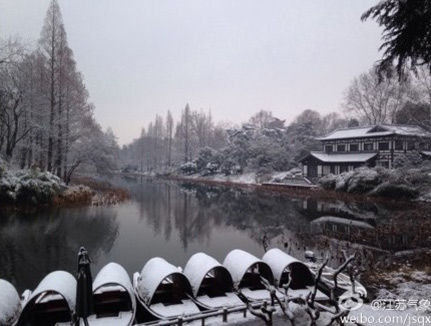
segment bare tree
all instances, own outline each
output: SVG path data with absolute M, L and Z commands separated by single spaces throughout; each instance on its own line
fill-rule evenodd
M 347 112 L 352 114 L 360 120 L 368 124 L 390 123 L 394 122 L 396 114 L 407 101 L 410 98 L 414 96 L 409 79 L 399 80 L 396 78 L 387 78 L 380 80 L 379 75 L 374 67 L 367 72 L 354 79 L 346 92 L 345 97 L 344 107 Z
M 13 58 L 7 54 L 16 51 L 15 49 L 3 48 L 4 53 L 0 53 L 9 59 L 3 61 L 0 68 L 0 150 L 4 142 L 6 146 L 5 151 L 6 159 L 10 161 L 17 145 L 28 135 L 32 128 L 27 119 L 27 108 L 24 104 L 24 97 L 27 89 L 25 84 L 26 78 L 26 67 L 24 63 L 24 58 L 15 56 Z M 16 47 L 18 45 L 14 43 L 12 46 Z
M 42 29 L 41 36 L 39 42 L 42 54 L 46 57 L 48 66 L 47 69 L 49 72 L 49 95 L 48 93 L 49 101 L 49 126 L 48 124 L 49 132 L 48 140 L 47 163 L 47 169 L 52 172 L 53 168 L 54 143 L 55 113 L 55 108 L 57 104 L 56 96 L 58 76 L 57 62 L 62 38 L 65 32 L 62 20 L 62 17 L 59 6 L 56 0 L 51 0 L 45 19 L 44 25 Z
M 172 149 L 173 135 L 173 131 L 174 123 L 172 115 L 170 111 L 167 112 L 166 123 L 166 129 L 167 143 L 168 141 L 167 148 L 167 165 L 170 166 L 171 166 L 172 162 Z
M 181 120 L 177 125 L 176 130 L 176 137 L 178 141 L 183 147 L 183 152 L 184 162 L 190 161 L 191 155 L 191 143 L 192 131 L 191 129 L 192 125 L 191 118 L 191 114 L 189 104 L 186 104 L 186 106 L 182 113 Z

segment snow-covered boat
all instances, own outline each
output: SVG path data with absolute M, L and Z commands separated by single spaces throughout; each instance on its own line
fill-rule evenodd
M 251 254 L 242 250 L 236 249 L 228 253 L 223 263 L 223 264 L 232 276 L 233 282 L 235 289 L 240 291 L 249 301 L 261 301 L 270 299 L 270 293 L 265 287 L 262 282 L 262 278 L 266 279 L 271 284 L 273 284 L 274 278 L 270 267 L 263 261 Z
M 223 266 L 214 258 L 204 253 L 196 253 L 188 261 L 184 269 L 184 274 L 190 282 L 192 288 L 195 301 L 201 307 L 205 309 L 215 309 L 223 307 L 230 307 L 244 305 L 242 301 L 234 292 L 233 282 L 232 277 L 227 269 Z
M 283 286 L 287 284 L 290 280 L 290 285 L 288 291 L 288 297 L 301 297 L 305 298 L 307 294 L 313 291 L 315 282 L 314 274 L 312 273 L 307 265 L 277 248 L 274 248 L 267 251 L 264 255 L 262 259 L 265 263 L 269 265 L 274 275 L 275 286 L 278 287 L 281 293 L 285 293 Z M 328 300 L 328 296 L 318 290 L 316 294 L 316 301 L 323 301 Z
M 0 325 L 7 326 L 14 325 L 18 318 L 21 310 L 21 305 L 20 298 L 17 291 L 13 285 L 6 280 L 0 279 Z
M 87 319 L 89 326 L 105 325 L 128 326 L 134 324 L 136 309 L 136 300 L 131 281 L 129 276 L 125 269 L 120 265 L 115 263 L 109 263 L 99 271 L 93 283 L 93 290 L 94 310 L 95 314 L 89 316 Z
M 363 221 L 354 219 L 350 219 L 334 216 L 321 216 L 311 222 L 311 226 L 317 225 L 332 224 L 337 224 L 345 226 L 349 232 L 351 228 L 366 229 L 375 229 L 375 227 L 367 222 L 368 221 Z
M 197 305 L 191 300 L 193 293 L 190 283 L 184 274 L 180 272 L 178 268 L 169 263 L 162 258 L 156 257 L 149 260 L 143 268 L 140 274 L 136 272 L 133 276 L 133 284 L 135 292 L 139 302 L 150 314 L 160 319 L 168 319 L 183 315 L 192 315 L 200 311 Z
M 18 326 L 30 326 L 42 325 L 47 326 L 62 323 L 71 324 L 75 309 L 76 295 L 76 279 L 70 273 L 63 271 L 54 271 L 49 274 L 42 280 L 34 291 L 24 300 L 22 311 L 17 323 Z

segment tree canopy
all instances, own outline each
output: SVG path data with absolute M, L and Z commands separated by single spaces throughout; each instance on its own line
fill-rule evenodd
M 409 68 L 415 70 L 418 66 L 427 65 L 431 72 L 431 31 L 431 0 L 385 0 L 370 8 L 360 17 L 363 21 L 370 18 L 375 20 L 379 25 L 383 27 L 383 42 L 379 49 L 383 51 L 383 57 L 378 64 L 378 70 L 381 77 L 382 74 L 391 75 L 393 64 L 395 64 L 398 76 L 402 78 L 404 68 Z

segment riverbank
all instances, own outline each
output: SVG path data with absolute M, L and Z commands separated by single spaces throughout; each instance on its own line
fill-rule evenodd
M 176 169 L 172 168 L 153 172 L 145 173 L 133 172 L 124 174 L 131 176 L 140 176 L 157 177 L 182 181 L 195 182 L 206 184 L 214 184 L 232 187 L 239 187 L 270 190 L 277 192 L 283 192 L 293 194 L 307 194 L 307 196 L 317 196 L 323 199 L 335 198 L 339 199 L 370 200 L 375 201 L 388 200 L 408 202 L 431 202 L 431 163 L 425 162 L 419 166 L 406 165 L 395 169 L 388 169 L 381 167 L 362 167 L 336 175 L 328 174 L 319 179 L 313 179 L 314 183 L 304 177 L 301 169 L 295 168 L 285 171 L 233 171 L 227 175 L 219 170 L 197 169 L 197 163 L 189 162 Z
M 326 189 L 322 187 L 301 187 L 274 182 L 268 183 L 260 183 L 256 182 L 254 173 L 235 176 L 231 176 L 217 175 L 204 177 L 197 174 L 193 175 L 163 174 L 156 175 L 154 174 L 142 174 L 137 173 L 133 174 L 127 174 L 131 177 L 143 177 L 164 179 L 193 184 L 220 187 L 241 189 L 289 196 L 299 198 L 307 198 L 325 200 L 340 200 L 350 202 L 355 202 L 362 203 L 367 202 L 387 204 L 395 207 L 418 206 L 416 205 L 429 207 L 431 205 L 426 201 L 414 201 L 405 199 L 376 196 L 368 196 L 367 194 L 351 193 Z
M 114 186 L 108 182 L 88 177 L 77 177 L 73 179 L 70 185 L 66 185 L 60 178 L 53 174 L 36 168 L 18 170 L 9 168 L 3 165 L 0 171 L 0 196 L 1 208 L 17 210 L 32 210 L 42 207 L 53 206 L 57 207 L 66 206 L 95 205 L 95 206 L 116 204 L 128 199 L 129 195 L 126 190 Z

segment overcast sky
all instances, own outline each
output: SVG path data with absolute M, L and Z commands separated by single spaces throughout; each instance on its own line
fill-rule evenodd
M 273 111 L 275 115 L 288 121 L 305 109 L 313 109 L 323 113 L 340 110 L 343 94 L 353 77 L 368 69 L 380 57 L 378 50 L 381 32 L 373 21 L 362 23 L 359 16 L 377 0 L 286 0 L 274 1 L 232 0 L 189 0 L 185 1 L 145 0 L 59 0 L 70 44 L 80 71 L 84 74 L 91 100 L 96 106 L 96 117 L 103 127 L 111 126 L 122 144 L 130 142 L 157 113 L 164 115 L 169 108 L 176 118 L 188 101 L 192 109 L 211 109 L 215 120 L 239 122 L 247 120 L 252 114 L 262 109 Z M 49 0 L 0 0 L 0 38 L 19 35 L 24 41 L 34 42 L 38 39 Z

